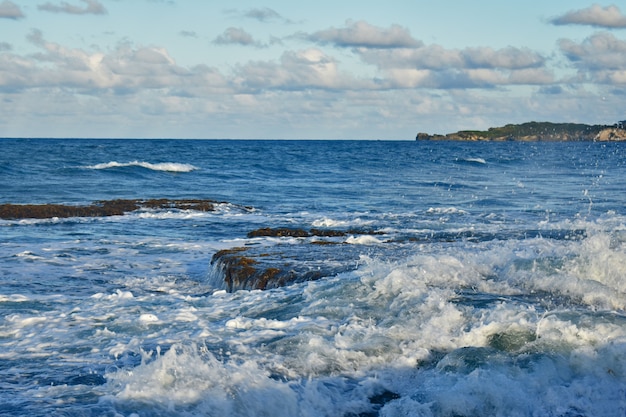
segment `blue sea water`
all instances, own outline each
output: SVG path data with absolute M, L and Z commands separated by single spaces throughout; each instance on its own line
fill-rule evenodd
M 33 416 L 626 416 L 626 150 L 622 143 L 465 143 L 459 142 L 2 139 L 0 143 L 0 203 L 85 205 L 109 199 L 210 199 L 220 201 L 213 212 L 171 209 L 144 209 L 113 217 L 0 220 L 0 415 Z M 216 252 L 237 246 L 282 250 L 291 263 L 336 264 L 335 274 L 274 289 L 226 291 L 222 270 L 210 262 Z M 331 258 L 299 257 L 311 248 L 311 237 L 246 237 L 249 231 L 267 227 L 372 231 L 376 234 L 346 234 Z

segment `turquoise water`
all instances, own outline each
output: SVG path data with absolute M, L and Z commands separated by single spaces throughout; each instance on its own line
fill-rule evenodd
M 120 216 L 91 218 L 0 220 L 0 415 L 149 416 L 157 415 L 266 416 L 580 416 L 626 414 L 626 226 L 626 153 L 620 143 L 496 143 L 321 141 L 22 140 L 0 140 L 0 203 L 89 205 L 95 201 L 123 198 L 213 199 L 221 202 L 213 212 L 169 209 L 143 209 Z M 267 291 L 227 291 L 220 268 L 210 262 L 216 251 L 237 247 L 280 254 L 302 269 L 330 266 L 328 276 Z M 247 237 L 248 232 L 265 227 L 373 231 L 369 234 L 348 233 L 323 251 L 310 243 L 317 238 Z

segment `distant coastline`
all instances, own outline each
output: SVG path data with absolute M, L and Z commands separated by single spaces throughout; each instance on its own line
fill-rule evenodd
M 433 140 L 470 141 L 524 141 L 528 142 L 541 141 L 549 141 L 553 142 L 564 141 L 626 141 L 626 121 L 622 121 L 612 125 L 593 125 L 570 123 L 532 122 L 520 124 L 510 124 L 500 127 L 492 127 L 485 131 L 473 130 L 464 130 L 444 135 L 438 134 L 418 133 L 415 140 Z

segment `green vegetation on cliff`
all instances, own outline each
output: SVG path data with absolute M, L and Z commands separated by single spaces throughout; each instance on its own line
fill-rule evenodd
M 520 124 L 508 124 L 504 126 L 490 128 L 486 131 L 474 130 L 464 130 L 445 135 L 431 135 L 424 133 L 418 133 L 416 140 L 451 140 L 474 141 L 509 141 L 513 140 L 524 141 L 580 141 L 597 140 L 601 141 L 620 140 L 626 140 L 625 120 L 614 125 L 593 125 L 570 123 L 532 122 Z

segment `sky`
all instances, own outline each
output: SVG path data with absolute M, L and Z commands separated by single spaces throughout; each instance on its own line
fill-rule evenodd
M 0 137 L 165 138 L 322 139 L 366 139 L 413 140 L 418 132 L 441 134 L 535 121 L 612 124 L 626 119 L 626 6 L 575 0 L 527 0 L 523 2 L 444 0 L 329 1 L 297 2 L 282 0 L 251 1 L 133 0 L 0 0 Z

